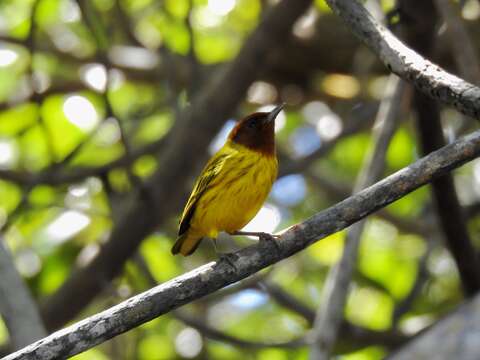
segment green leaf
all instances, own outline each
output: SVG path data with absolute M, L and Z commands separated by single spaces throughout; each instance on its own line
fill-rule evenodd
M 36 171 L 46 167 L 51 161 L 50 149 L 45 134 L 45 128 L 41 125 L 36 125 L 31 128 L 20 137 L 19 141 L 21 158 L 20 161 L 22 168 L 25 168 L 31 171 Z
M 392 140 L 387 152 L 387 161 L 388 167 L 395 170 L 406 166 L 413 162 L 415 157 L 415 143 L 412 138 L 412 137 L 405 128 L 402 128 L 397 131 Z
M 182 273 L 177 264 L 176 258 L 172 256 L 170 248 L 173 244 L 173 240 L 159 234 L 154 234 L 143 241 L 140 250 L 141 253 L 145 259 L 153 275 L 158 282 L 164 282 Z
M 99 349 L 95 348 L 93 348 L 70 358 L 72 360 L 109 360 L 110 358 L 106 355 Z
M 29 195 L 29 202 L 34 206 L 45 206 L 50 204 L 54 202 L 57 197 L 57 193 L 54 187 L 46 185 L 38 185 L 33 188 Z
M 0 208 L 9 213 L 13 211 L 17 206 L 21 200 L 22 194 L 21 189 L 16 184 L 6 181 L 0 180 Z
M 385 350 L 380 347 L 377 347 L 371 346 L 355 352 L 351 354 L 349 354 L 342 356 L 342 360 L 377 360 L 384 359 L 384 358 L 386 354 Z
M 0 113 L 0 135 L 15 135 L 33 125 L 37 119 L 38 115 L 38 109 L 36 105 L 31 103 L 25 103 L 8 110 Z
M 346 317 L 354 323 L 374 330 L 387 330 L 391 325 L 391 315 L 393 310 L 394 304 L 391 298 L 386 294 L 370 287 L 360 287 L 354 289 L 349 295 L 346 307 Z
M 141 157 L 136 161 L 135 162 L 133 166 L 133 173 L 138 176 L 144 178 L 149 176 L 153 174 L 157 167 L 157 160 L 154 156 L 150 155 L 146 155 Z
M 172 342 L 167 336 L 159 334 L 153 334 L 142 338 L 138 346 L 138 359 L 151 360 L 149 359 L 167 360 L 175 358 L 175 353 Z

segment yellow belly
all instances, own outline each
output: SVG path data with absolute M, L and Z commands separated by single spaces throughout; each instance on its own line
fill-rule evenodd
M 218 176 L 211 188 L 207 190 L 200 200 L 196 208 L 195 213 L 190 224 L 191 228 L 196 234 L 216 238 L 220 231 L 231 233 L 242 228 L 257 214 L 269 194 L 271 187 L 276 178 L 278 165 L 275 157 L 263 155 L 249 150 L 248 153 L 242 152 L 240 160 L 233 157 Z

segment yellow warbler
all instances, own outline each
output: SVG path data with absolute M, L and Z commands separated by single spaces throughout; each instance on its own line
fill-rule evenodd
M 260 209 L 266 198 L 277 175 L 278 164 L 275 152 L 274 126 L 276 117 L 283 108 L 283 104 L 276 107 L 270 112 L 259 112 L 251 114 L 240 121 L 229 134 L 228 139 L 222 148 L 210 159 L 197 180 L 181 217 L 177 240 L 172 249 L 173 254 L 180 253 L 185 256 L 192 254 L 205 236 L 215 239 L 221 230 L 233 235 L 254 235 L 262 239 L 268 234 L 254 232 L 248 233 L 237 231 L 246 225 L 256 214 Z

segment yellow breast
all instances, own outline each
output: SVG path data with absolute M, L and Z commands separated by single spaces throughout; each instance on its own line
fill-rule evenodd
M 196 233 L 215 238 L 220 231 L 233 232 L 243 228 L 256 214 L 260 209 L 268 195 L 277 175 L 278 163 L 274 156 L 265 155 L 259 152 L 250 150 L 238 144 L 227 143 L 220 152 L 228 155 L 221 170 L 199 201 L 191 222 L 191 227 Z

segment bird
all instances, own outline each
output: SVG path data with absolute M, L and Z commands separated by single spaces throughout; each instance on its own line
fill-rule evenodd
M 174 255 L 179 253 L 185 256 L 191 255 L 197 248 L 204 238 L 210 238 L 214 240 L 214 245 L 216 250 L 215 240 L 220 232 L 225 232 L 231 235 L 246 235 L 255 236 L 262 240 L 274 240 L 274 235 L 261 232 L 250 232 L 240 231 L 259 211 L 266 199 L 277 176 L 278 168 L 275 146 L 275 119 L 284 107 L 284 102 L 268 112 L 255 112 L 241 119 L 231 131 L 223 147 L 210 158 L 195 183 L 192 191 L 181 216 L 177 239 L 171 250 Z

